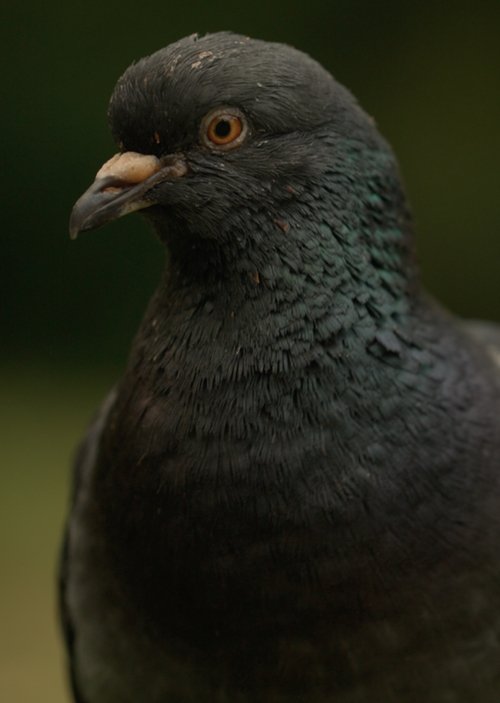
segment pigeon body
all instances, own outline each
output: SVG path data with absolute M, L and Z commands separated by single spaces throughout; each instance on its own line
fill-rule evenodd
M 413 703 L 497 702 L 500 695 L 500 423 L 500 333 L 494 325 L 466 324 L 441 309 L 421 288 L 413 248 L 412 224 L 394 155 L 354 98 L 312 59 L 289 47 L 224 33 L 184 39 L 132 65 L 118 82 L 110 102 L 110 124 L 122 153 L 100 170 L 96 181 L 74 208 L 72 232 L 88 229 L 140 208 L 168 249 L 168 265 L 135 339 L 124 376 L 104 404 L 79 451 L 62 565 L 62 607 L 76 701 L 80 703 Z

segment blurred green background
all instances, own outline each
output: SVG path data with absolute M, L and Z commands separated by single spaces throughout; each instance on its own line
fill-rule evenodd
M 3 437 L 0 452 L 1 577 L 0 582 L 0 700 L 15 703 L 60 703 L 67 700 L 55 615 L 55 566 L 68 489 L 70 455 L 91 413 L 123 367 L 131 337 L 162 267 L 163 253 L 140 218 L 134 215 L 70 243 L 67 234 L 67 217 L 73 202 L 89 184 L 99 165 L 115 151 L 106 127 L 106 104 L 114 82 L 130 62 L 186 34 L 226 29 L 296 45 L 321 61 L 355 93 L 397 151 L 416 217 L 421 265 L 427 286 L 451 309 L 466 316 L 500 319 L 499 165 L 500 161 L 500 8 L 499 0 L 406 3 L 389 0 L 311 0 L 301 3 L 272 0 L 239 3 L 193 0 L 188 3 L 144 2 L 127 5 L 116 0 L 57 3 L 26 2 L 3 5 L 1 23 L 3 107 L 0 114 L 2 146 L 2 268 L 0 380 Z

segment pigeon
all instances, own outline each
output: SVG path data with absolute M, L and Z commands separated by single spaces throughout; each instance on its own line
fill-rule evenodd
M 412 219 L 395 156 L 373 122 L 350 93 L 312 58 L 288 46 L 223 32 L 184 38 L 131 65 L 116 84 L 109 105 L 109 125 L 119 148 L 74 207 L 69 224 L 72 237 L 136 210 L 145 216 L 168 253 L 164 273 L 133 342 L 124 375 L 101 406 L 78 452 L 61 565 L 61 609 L 75 701 L 79 703 L 276 703 L 499 703 L 500 691 L 500 328 L 491 323 L 460 320 L 440 306 L 422 287 L 415 252 Z

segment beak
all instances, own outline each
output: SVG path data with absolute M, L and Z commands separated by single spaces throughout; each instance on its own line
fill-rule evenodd
M 80 232 L 96 228 L 131 212 L 149 207 L 157 203 L 151 190 L 157 185 L 165 181 L 174 181 L 188 173 L 185 158 L 180 154 L 168 155 L 160 159 L 152 155 L 146 155 L 133 152 L 126 152 L 117 154 L 104 164 L 97 174 L 94 182 L 75 204 L 70 217 L 69 228 L 71 238 L 75 239 Z

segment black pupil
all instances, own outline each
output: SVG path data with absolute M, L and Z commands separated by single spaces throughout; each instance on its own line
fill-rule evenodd
M 231 131 L 231 125 L 229 121 L 225 119 L 220 119 L 217 123 L 214 130 L 217 137 L 222 138 L 222 139 L 228 137 Z

